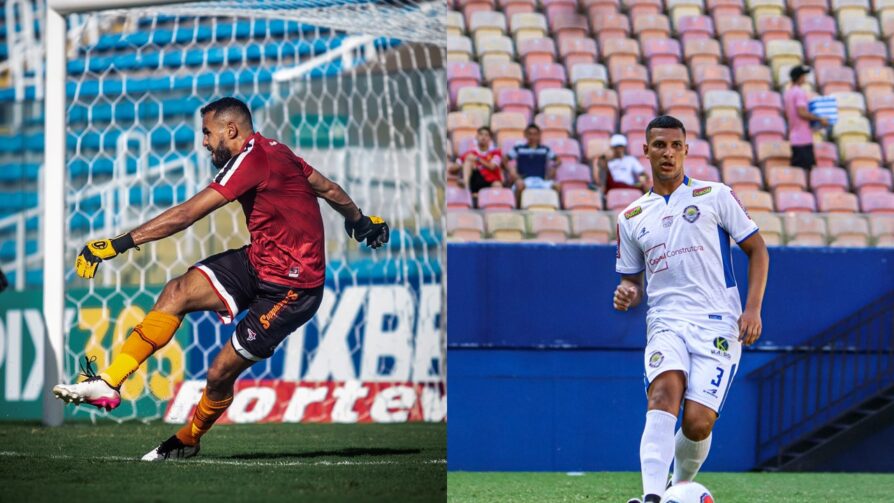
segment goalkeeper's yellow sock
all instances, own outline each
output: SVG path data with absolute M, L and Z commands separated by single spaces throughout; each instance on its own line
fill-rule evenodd
M 169 342 L 180 325 L 181 321 L 179 317 L 162 312 L 153 310 L 149 312 L 141 324 L 137 325 L 124 343 L 120 352 L 113 360 L 110 366 L 101 372 L 101 377 L 112 386 L 117 387 L 150 356 Z
M 220 401 L 213 401 L 208 398 L 206 392 L 203 392 L 202 396 L 190 421 L 179 430 L 176 434 L 177 438 L 186 445 L 196 445 L 201 437 L 212 427 L 214 423 L 226 410 L 230 405 L 233 399 L 232 395 Z

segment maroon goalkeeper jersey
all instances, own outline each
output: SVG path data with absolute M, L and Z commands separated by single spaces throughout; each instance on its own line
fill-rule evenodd
M 209 186 L 231 201 L 236 200 L 242 205 L 251 239 L 248 256 L 260 279 L 271 283 L 300 288 L 311 288 L 323 285 L 325 278 L 324 231 L 317 197 L 308 180 L 314 169 L 284 144 L 255 133 L 245 142 L 241 153 L 228 161 Z

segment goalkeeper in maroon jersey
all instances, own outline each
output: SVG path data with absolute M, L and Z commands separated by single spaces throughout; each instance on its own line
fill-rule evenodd
M 65 402 L 85 403 L 109 410 L 120 405 L 119 387 L 147 358 L 170 341 L 186 314 L 197 311 L 216 311 L 225 323 L 232 323 L 238 312 L 248 310 L 229 341 L 216 356 L 208 372 L 205 390 L 190 422 L 142 458 L 149 461 L 191 457 L 198 453 L 200 439 L 232 402 L 234 382 L 242 372 L 256 362 L 270 357 L 285 337 L 311 319 L 321 303 L 325 278 L 324 231 L 318 197 L 323 199 L 344 217 L 347 235 L 376 249 L 389 241 L 389 228 L 382 218 L 364 215 L 342 188 L 319 173 L 284 144 L 254 132 L 249 108 L 242 101 L 228 96 L 201 108 L 203 143 L 219 172 L 211 184 L 186 202 L 172 208 L 126 234 L 113 238 L 88 242 L 75 261 L 78 276 L 92 279 L 100 263 L 147 242 L 159 240 L 181 231 L 231 201 L 238 200 L 243 209 L 250 234 L 250 245 L 218 254 L 197 263 L 183 275 L 168 282 L 144 320 L 135 327 L 110 365 L 97 374 L 87 361 L 83 383 L 55 385 L 53 393 Z

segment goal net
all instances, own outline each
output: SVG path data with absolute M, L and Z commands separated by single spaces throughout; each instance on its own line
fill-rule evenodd
M 67 215 L 65 262 L 71 265 L 86 240 L 123 233 L 207 187 L 216 172 L 202 143 L 199 107 L 224 95 L 240 98 L 251 107 L 256 131 L 289 145 L 318 170 L 344 187 L 366 213 L 382 215 L 392 227 L 391 244 L 373 252 L 346 238 L 341 217 L 323 203 L 328 271 L 323 305 L 312 321 L 289 336 L 270 359 L 255 364 L 241 379 L 225 422 L 288 421 L 378 422 L 445 419 L 442 265 L 444 254 L 441 211 L 446 105 L 444 65 L 446 5 L 442 2 L 322 0 L 256 1 L 191 3 L 68 14 L 66 199 Z M 135 325 L 146 315 L 165 282 L 182 274 L 199 259 L 249 243 L 241 206 L 233 202 L 178 234 L 102 264 L 95 279 L 85 281 L 66 269 L 66 334 L 64 368 L 67 379 L 75 380 L 86 357 L 103 369 Z M 188 315 L 172 342 L 152 356 L 121 388 L 123 404 L 110 414 L 88 407 L 68 408 L 66 417 L 185 421 L 198 399 L 211 361 L 235 329 L 208 312 Z

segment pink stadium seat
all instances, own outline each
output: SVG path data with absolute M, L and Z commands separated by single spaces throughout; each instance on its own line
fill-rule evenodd
M 706 136 L 713 142 L 732 140 L 741 140 L 744 135 L 744 127 L 741 118 L 726 115 L 710 117 L 706 120 L 705 128 Z
M 614 211 L 618 211 L 622 210 L 643 195 L 641 191 L 637 189 L 625 189 L 619 188 L 610 190 L 606 194 L 606 206 L 608 210 Z
M 715 33 L 713 20 L 707 16 L 684 16 L 679 19 L 676 29 L 681 41 L 684 45 L 688 40 L 715 38 Z
M 529 38 L 520 40 L 517 45 L 518 52 L 527 72 L 530 73 L 532 66 L 536 64 L 555 63 L 557 53 L 554 41 L 550 38 Z
M 755 115 L 750 118 L 748 122 L 748 127 L 749 135 L 756 147 L 766 141 L 783 141 L 786 136 L 786 122 L 781 116 L 763 115 Z
M 485 231 L 483 218 L 480 214 L 469 211 L 447 211 L 447 229 L 448 235 L 452 238 L 465 241 L 475 241 L 480 240 Z
M 702 136 L 702 131 L 701 124 L 702 122 L 697 113 L 689 111 L 691 112 L 684 112 L 675 116 L 683 123 L 688 134 L 693 137 L 698 137 Z
M 858 199 L 855 194 L 848 192 L 824 192 L 819 198 L 819 211 L 830 213 L 854 213 L 859 211 L 858 203 Z
M 619 13 L 612 13 L 599 16 L 590 16 L 593 33 L 595 33 L 600 46 L 604 46 L 607 40 L 616 38 L 623 39 L 627 39 L 631 33 L 630 21 L 626 15 Z
M 816 75 L 818 84 L 823 94 L 827 95 L 839 92 L 850 92 L 855 90 L 856 86 L 856 77 L 853 69 L 846 67 L 826 67 L 818 70 Z
M 581 107 L 587 114 L 604 115 L 611 117 L 613 121 L 617 120 L 619 106 L 617 93 L 613 90 L 609 89 L 592 89 L 584 92 L 583 95 L 578 97 Z
M 707 0 L 706 3 L 707 10 L 713 17 L 715 21 L 722 18 L 741 15 L 745 9 L 744 0 Z
M 648 71 L 643 65 L 637 64 L 624 64 L 611 67 L 609 73 L 613 88 L 621 95 L 626 91 L 639 90 L 645 91 L 648 86 Z
M 892 190 L 892 174 L 890 170 L 882 168 L 866 168 L 853 171 L 854 186 L 858 193 L 862 195 L 871 192 L 878 192 L 876 191 L 889 192 Z
M 590 64 L 595 63 L 598 53 L 595 40 L 591 38 L 575 38 L 571 39 L 563 39 L 559 46 L 559 52 L 565 64 L 566 69 L 570 72 L 573 67 L 578 64 Z
M 806 44 L 806 57 L 818 71 L 824 68 L 837 68 L 842 66 L 845 60 L 845 51 L 844 44 L 836 40 L 824 39 L 820 40 L 814 40 Z
M 509 139 L 514 139 L 519 140 L 523 138 L 523 133 L 528 124 L 528 122 L 523 115 L 517 112 L 498 112 L 491 115 L 490 127 L 495 135 L 495 143 L 500 144 Z
M 775 192 L 775 204 L 778 212 L 816 212 L 816 201 L 813 193 L 789 190 Z
M 742 39 L 751 39 L 754 35 L 754 29 L 753 22 L 750 16 L 742 15 L 725 15 L 723 16 L 715 16 L 716 31 L 721 41 L 725 44 L 731 40 Z
M 875 124 L 875 131 L 876 137 L 880 139 L 882 143 L 887 144 L 894 142 L 894 117 L 876 119 Z
M 888 192 L 870 192 L 860 196 L 860 204 L 863 212 L 876 214 L 877 213 L 894 214 L 894 193 Z
M 693 81 L 702 99 L 709 91 L 718 90 L 727 90 L 731 88 L 732 81 L 729 67 L 725 65 L 710 63 L 693 67 L 692 73 Z
M 682 59 L 682 53 L 680 44 L 677 40 L 667 38 L 663 39 L 657 38 L 651 38 L 642 42 L 641 45 L 643 56 L 648 63 L 649 67 L 653 72 L 660 65 L 678 64 Z
M 532 120 L 535 103 L 533 93 L 527 89 L 503 89 L 497 94 L 496 105 L 499 110 L 505 112 L 517 112 L 523 114 L 529 122 Z
M 580 4 L 584 11 L 586 11 L 590 19 L 596 17 L 610 14 L 620 12 L 620 0 L 580 0 Z
M 859 86 L 867 96 L 874 93 L 890 94 L 894 89 L 894 70 L 890 67 L 868 67 L 862 69 L 857 73 Z
M 532 13 L 536 11 L 536 8 L 534 0 L 500 0 L 499 3 L 507 19 L 512 19 L 513 15 L 521 13 Z
M 473 62 L 448 62 L 447 69 L 447 76 L 451 101 L 456 102 L 459 89 L 466 87 L 475 87 L 480 85 L 481 79 L 481 72 L 478 64 Z
M 563 191 L 574 189 L 587 189 L 592 180 L 592 171 L 588 165 L 577 163 L 566 163 L 559 166 L 556 175 L 556 181 L 560 184 Z
M 721 53 L 721 49 L 718 41 L 713 39 L 696 39 L 690 40 L 683 44 L 684 50 L 684 56 L 688 66 L 693 69 L 704 64 L 712 64 L 716 65 L 720 63 Z
M 772 91 L 756 91 L 744 95 L 744 104 L 748 117 L 773 116 L 783 116 L 783 102 L 780 93 Z
M 710 145 L 707 141 L 700 139 L 688 139 L 689 149 L 687 157 L 687 163 L 711 164 L 713 159 L 711 153 L 711 149 Z
M 608 116 L 597 114 L 582 114 L 577 117 L 576 126 L 576 130 L 580 137 L 580 140 L 583 145 L 587 145 L 590 140 L 597 138 L 608 140 L 616 130 L 614 118 Z
M 882 164 L 882 150 L 879 144 L 870 142 L 852 142 L 844 145 L 840 150 L 843 150 L 843 162 L 849 171 L 853 173 L 858 170 L 868 168 L 876 168 Z
M 812 43 L 823 40 L 833 41 L 837 35 L 836 21 L 833 17 L 825 15 L 808 16 L 798 21 L 798 33 L 800 38 L 808 48 Z
M 568 219 L 566 215 L 555 212 L 551 212 L 541 213 L 534 213 L 530 216 L 531 228 L 532 233 L 537 241 L 556 243 L 561 243 L 566 242 L 570 233 L 570 227 Z
M 723 183 L 728 185 L 737 192 L 752 190 L 763 190 L 763 181 L 760 169 L 753 166 L 734 166 L 723 169 Z
M 674 90 L 684 91 L 688 89 L 690 85 L 690 80 L 688 68 L 684 65 L 680 64 L 666 64 L 651 68 L 652 80 L 660 96 L 664 93 Z
M 528 78 L 533 90 L 535 94 L 539 96 L 541 91 L 545 89 L 564 88 L 567 82 L 567 77 L 565 69 L 562 65 L 553 63 L 549 64 L 534 64 L 529 69 Z
M 849 190 L 848 177 L 846 170 L 836 167 L 816 167 L 810 171 L 810 186 L 813 192 L 819 197 L 824 193 L 833 192 L 843 192 Z
M 872 117 L 873 121 L 877 121 L 888 118 L 894 118 L 894 95 L 888 94 L 874 94 L 866 97 L 867 110 Z
M 645 135 L 646 127 L 653 117 L 652 115 L 635 115 L 626 113 L 621 117 L 620 128 L 620 132 L 625 135 L 637 134 L 641 135 Z M 628 148 L 631 144 L 631 140 L 628 137 Z
M 554 152 L 561 162 L 580 162 L 581 156 L 581 147 L 577 140 L 569 138 L 570 139 L 548 139 L 543 141 L 544 144 L 549 146 Z
M 745 208 L 750 212 L 770 212 L 774 211 L 773 199 L 771 195 L 764 191 L 750 191 L 737 192 L 737 195 Z
M 769 189 L 775 193 L 783 191 L 794 191 L 801 192 L 807 189 L 807 176 L 803 169 L 795 167 L 776 167 L 767 169 L 766 174 L 766 182 Z
M 558 14 L 554 16 L 548 16 L 551 28 L 558 42 L 571 39 L 581 38 L 585 38 L 589 36 L 589 27 L 587 18 L 574 12 Z
M 483 125 L 479 117 L 470 113 L 462 112 L 450 112 L 447 118 L 447 128 L 450 133 L 451 138 L 454 143 L 458 143 L 465 139 L 474 137 L 478 128 Z
M 619 98 L 620 108 L 625 111 L 625 115 L 657 115 L 658 105 L 658 101 L 655 92 L 650 90 L 629 90 L 627 91 L 619 91 Z
M 721 182 L 721 177 L 719 171 L 716 167 L 707 164 L 701 165 L 702 164 L 691 165 L 687 162 L 684 166 L 684 170 L 687 176 L 699 180 L 714 182 Z
M 724 53 L 726 58 L 732 65 L 734 69 L 742 66 L 753 65 L 760 65 L 764 63 L 764 46 L 760 41 L 752 39 L 737 39 L 727 41 L 724 45 Z
M 826 15 L 829 11 L 828 0 L 789 0 L 788 4 L 791 10 L 795 13 L 799 20 L 803 17 L 803 18 Z
M 585 189 L 571 189 L 563 192 L 563 205 L 564 209 L 572 211 L 598 211 L 603 209 L 601 193 Z
M 566 139 L 572 136 L 572 117 L 566 114 L 548 113 L 539 113 L 535 118 L 535 123 L 541 128 L 543 140 L 556 139 Z
M 484 64 L 484 74 L 485 80 L 489 85 L 495 95 L 498 96 L 501 90 L 506 88 L 511 89 L 519 89 L 523 80 L 521 66 L 515 62 L 497 61 L 499 62 L 488 62 Z
M 662 0 L 623 0 L 623 4 L 630 13 L 631 16 L 660 14 L 663 10 Z
M 607 244 L 611 236 L 614 223 L 605 215 L 599 212 L 593 211 L 576 211 L 571 213 L 571 217 L 573 233 L 578 236 L 580 242 Z
M 857 41 L 849 45 L 848 52 L 849 62 L 855 69 L 858 72 L 865 68 L 882 67 L 886 65 L 888 61 L 887 49 L 884 43 L 875 39 L 874 41 Z
M 746 95 L 755 91 L 769 91 L 773 82 L 770 68 L 764 65 L 751 65 L 735 68 L 735 84 L 741 94 Z
M 476 147 L 477 141 L 474 137 L 466 137 L 468 138 L 463 138 L 457 141 L 457 146 L 456 151 L 459 157 L 470 151 Z
M 765 170 L 777 167 L 786 167 L 791 165 L 792 150 L 788 141 L 766 141 L 756 145 L 758 165 Z
M 765 45 L 772 40 L 789 40 L 794 38 L 794 33 L 792 20 L 785 16 L 762 16 L 755 21 L 755 26 L 758 36 Z
M 445 198 L 448 209 L 468 209 L 472 207 L 472 200 L 470 192 L 466 188 L 452 187 L 446 187 L 446 194 Z
M 661 94 L 661 109 L 663 113 L 674 116 L 685 114 L 697 114 L 700 110 L 698 95 L 694 91 L 688 90 L 673 90 Z
M 478 12 L 487 12 L 495 10 L 493 1 L 485 0 L 474 0 L 469 2 L 463 2 L 462 10 L 465 20 L 466 26 L 470 26 L 473 15 Z
M 503 211 L 515 209 L 516 205 L 515 197 L 512 190 L 504 188 L 495 188 L 489 187 L 480 190 L 478 193 L 478 207 L 486 211 Z
M 577 11 L 578 5 L 576 0 L 541 0 L 541 3 L 545 9 L 545 13 L 550 20 L 550 26 L 553 31 L 555 31 L 553 23 L 553 18 L 558 17 L 556 16 L 567 14 L 573 14 Z
M 712 143 L 714 157 L 723 169 L 728 166 L 742 165 L 749 166 L 754 164 L 754 158 L 752 148 L 750 143 L 739 140 L 716 142 Z
M 814 151 L 817 162 L 817 166 L 822 167 L 835 167 L 839 166 L 838 148 L 835 144 L 828 142 L 814 142 Z
M 631 16 L 631 21 L 634 34 L 641 44 L 647 40 L 652 39 L 667 39 L 670 33 L 670 22 L 666 16 L 660 14 L 654 15 L 647 15 Z

